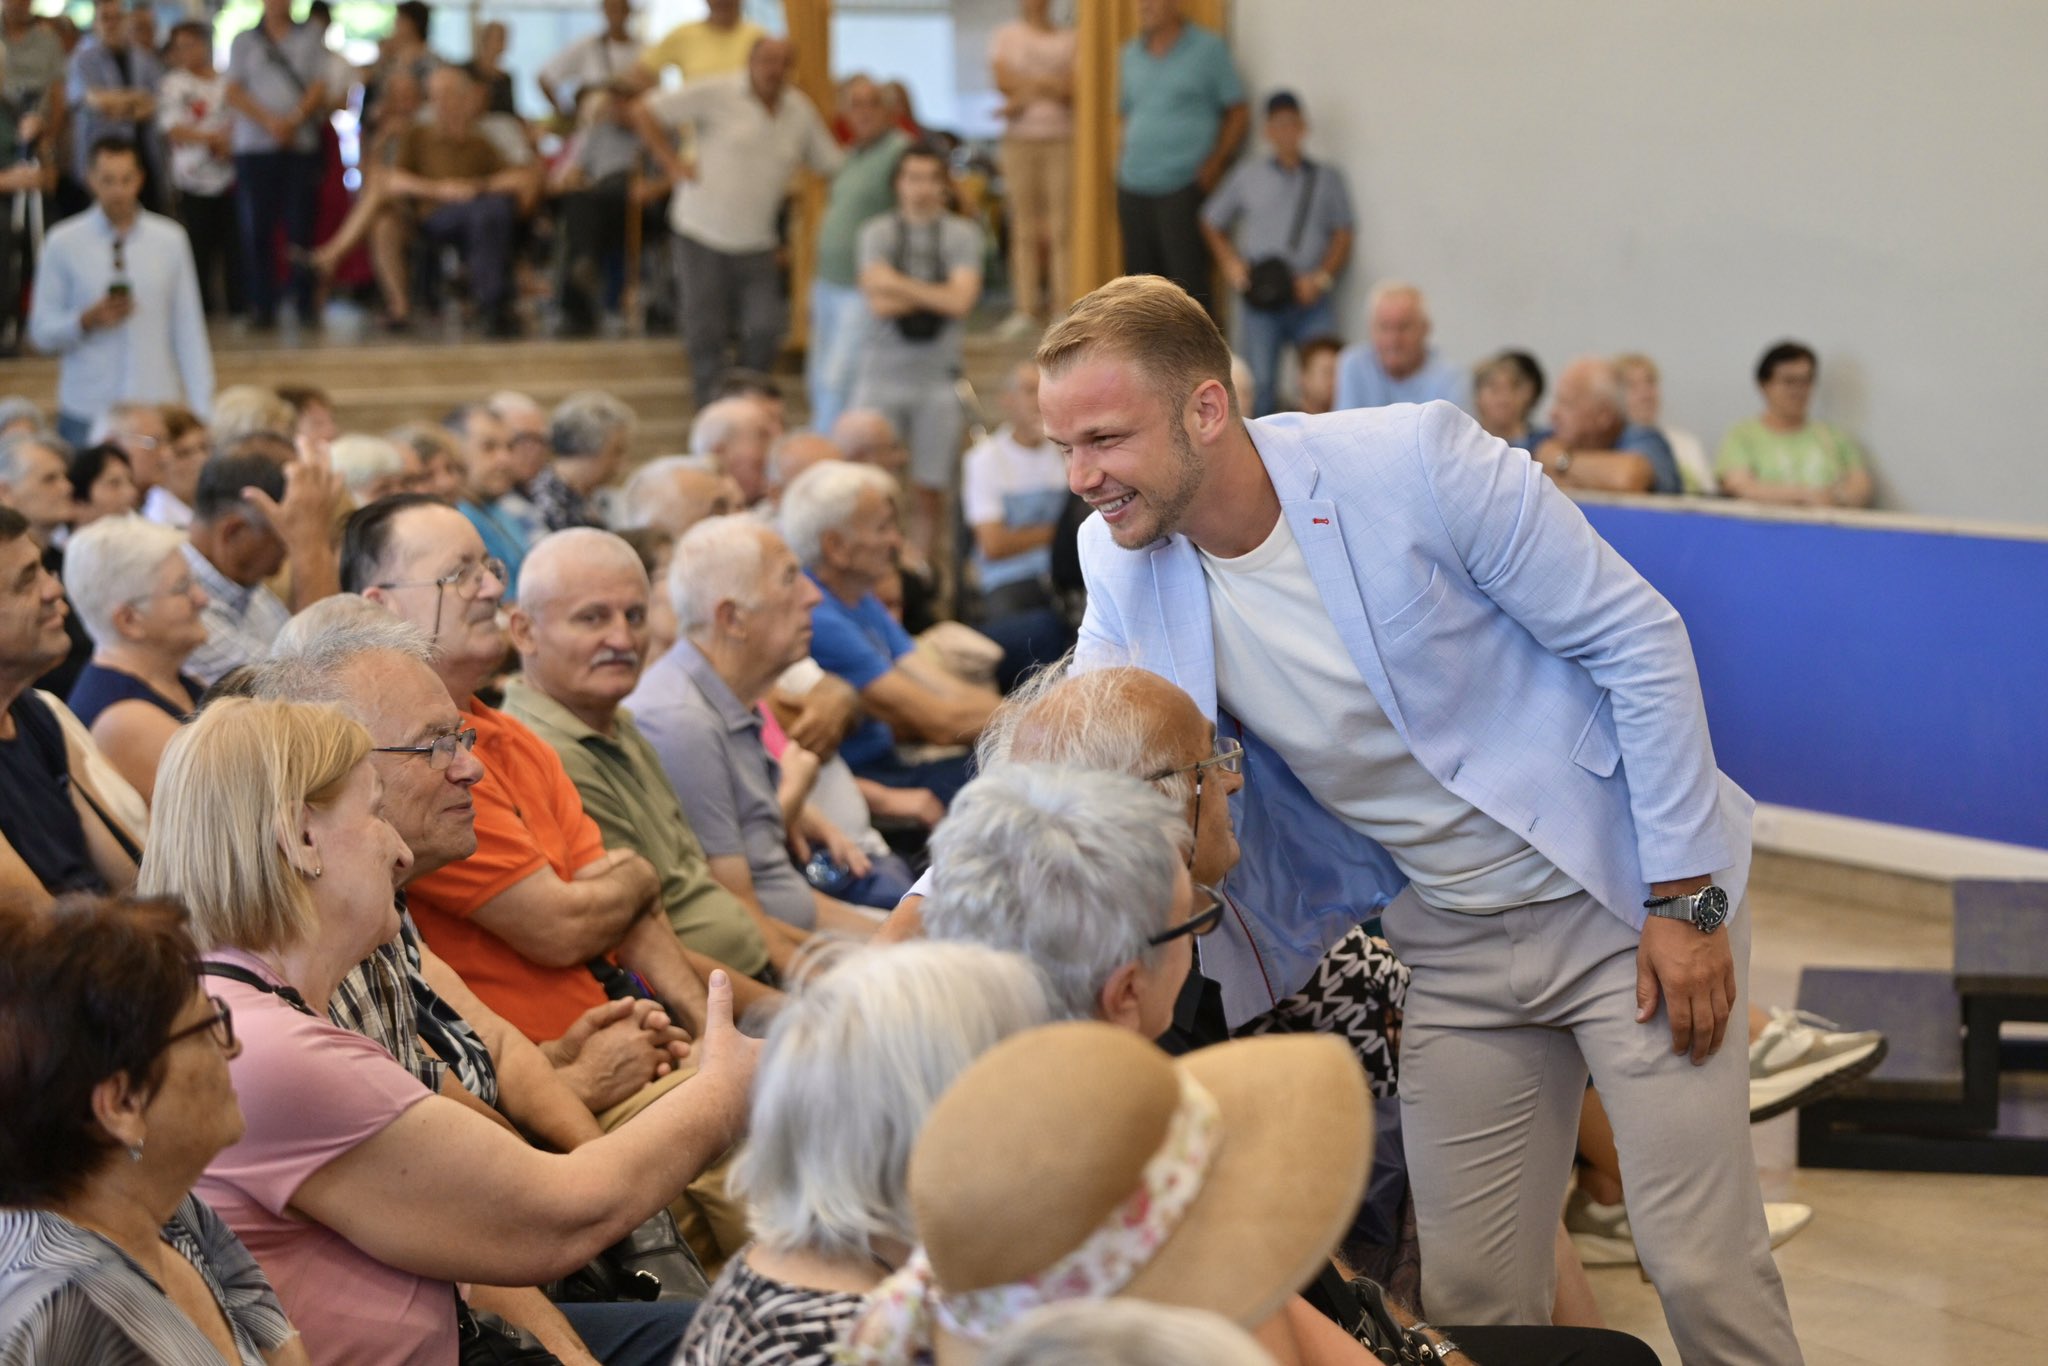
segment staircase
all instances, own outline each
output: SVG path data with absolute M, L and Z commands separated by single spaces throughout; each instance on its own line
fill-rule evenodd
M 1799 1161 L 1802 1166 L 1879 1170 L 2048 1176 L 2048 1041 L 2023 1026 L 2048 1023 L 2048 882 L 1960 881 L 1956 883 L 1953 966 L 1949 971 L 1809 968 L 1801 976 L 1798 1005 L 1852 1028 L 1881 1028 L 1890 1040 L 1886 1059 L 1872 1074 L 1799 1112 Z

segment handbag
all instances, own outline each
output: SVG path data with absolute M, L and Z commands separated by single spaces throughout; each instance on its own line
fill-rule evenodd
M 1263 311 L 1279 311 L 1295 305 L 1295 273 L 1286 256 L 1268 256 L 1251 263 L 1244 298 L 1250 307 Z M 1298 248 L 1312 203 L 1318 170 L 1314 162 L 1303 160 L 1305 177 L 1297 198 L 1296 210 L 1288 245 L 1290 255 Z
M 458 1329 L 458 1366 L 561 1366 L 560 1358 L 494 1314 L 476 1312 L 459 1297 L 456 1302 Z
M 589 1264 L 561 1280 L 541 1288 L 550 1300 L 559 1303 L 602 1303 L 688 1300 L 702 1302 L 711 1290 L 700 1264 L 681 1236 L 670 1212 L 663 1209 L 603 1252 Z
M 896 317 L 893 321 L 896 330 L 906 340 L 914 342 L 928 342 L 936 338 L 949 320 L 937 311 L 921 309 Z M 899 215 L 895 217 L 896 239 L 889 263 L 898 271 L 908 277 L 907 256 L 908 223 Z M 942 220 L 932 225 L 935 255 L 939 254 L 942 230 Z M 927 283 L 943 283 L 941 279 Z

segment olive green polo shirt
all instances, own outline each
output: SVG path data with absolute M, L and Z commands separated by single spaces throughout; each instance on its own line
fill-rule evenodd
M 613 736 L 605 736 L 520 677 L 505 688 L 504 710 L 530 727 L 556 751 L 609 848 L 630 848 L 649 860 L 660 876 L 662 904 L 681 943 L 751 977 L 769 965 L 768 949 L 750 911 L 710 875 L 707 859 L 664 773 L 656 753 L 623 709 L 615 715 Z

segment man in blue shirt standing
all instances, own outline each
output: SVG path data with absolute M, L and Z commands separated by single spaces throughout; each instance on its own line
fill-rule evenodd
M 1346 347 L 1339 355 L 1336 406 L 1339 410 L 1444 400 L 1462 407 L 1468 406 L 1468 383 L 1464 371 L 1443 361 L 1429 346 L 1431 319 L 1422 292 L 1412 284 L 1384 280 L 1373 287 L 1368 304 L 1369 340 Z
M 1214 314 L 1210 285 L 1211 264 L 1198 219 L 1203 199 L 1218 183 L 1245 135 L 1248 118 L 1242 87 L 1220 36 L 1185 21 L 1177 0 L 1139 0 L 1140 34 L 1122 49 L 1119 80 L 1119 112 L 1125 121 L 1116 185 L 1125 274 L 1159 274 L 1177 282 Z
M 1331 292 L 1352 251 L 1353 215 L 1344 176 L 1333 164 L 1309 162 L 1301 149 L 1308 129 L 1297 96 L 1284 90 L 1268 99 L 1264 134 L 1273 154 L 1241 160 L 1201 210 L 1202 231 L 1227 280 L 1243 299 L 1240 317 L 1244 350 L 1256 381 L 1255 417 L 1276 411 L 1281 349 L 1338 332 Z M 1286 279 L 1277 277 L 1272 261 L 1284 264 Z
M 88 181 L 97 206 L 52 228 L 37 267 L 28 335 L 35 348 L 59 356 L 58 432 L 76 445 L 86 442 L 94 422 L 116 402 L 181 403 L 204 418 L 211 410 L 214 376 L 198 280 L 189 241 L 178 223 L 140 207 L 144 168 L 134 144 L 109 137 L 90 148 Z

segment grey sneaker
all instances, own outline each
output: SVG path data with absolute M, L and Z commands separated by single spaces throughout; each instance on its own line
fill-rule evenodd
M 1820 1098 L 1873 1071 L 1883 1059 L 1888 1048 L 1884 1035 L 1877 1031 L 1844 1031 L 1834 1022 L 1808 1012 L 1773 1007 L 1767 1027 L 1750 1047 L 1750 1118 L 1753 1123 L 1779 1115 Z
M 1583 1265 L 1587 1268 L 1636 1264 L 1638 1259 L 1624 1205 L 1598 1205 L 1575 1188 L 1568 1196 L 1563 1222 Z M 1776 1249 L 1811 1223 L 1814 1212 L 1809 1204 L 1786 1202 L 1766 1202 L 1764 1206 L 1770 1247 Z

